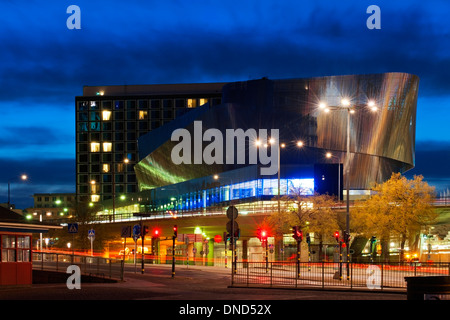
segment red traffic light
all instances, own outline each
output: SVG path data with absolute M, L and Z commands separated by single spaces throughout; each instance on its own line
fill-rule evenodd
M 296 240 L 301 242 L 303 238 L 303 234 L 301 229 L 299 228 L 301 227 L 295 226 L 293 228 L 293 238 Z
M 159 237 L 160 235 L 160 230 L 156 228 L 156 229 L 153 230 L 153 237 Z
M 260 228 L 258 228 L 257 231 L 257 238 L 262 242 L 267 240 L 268 235 L 268 231 L 264 229 Z
M 339 242 L 339 238 L 340 236 L 339 231 L 335 231 L 334 236 L 337 242 Z
M 266 241 L 268 236 L 268 234 L 267 230 L 263 230 L 265 229 L 261 230 L 261 237 L 262 241 Z
M 173 227 L 173 231 L 174 237 L 177 237 L 178 232 L 178 228 L 177 225 L 174 225 Z

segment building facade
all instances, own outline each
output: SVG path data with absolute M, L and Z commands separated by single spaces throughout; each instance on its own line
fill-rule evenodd
M 393 172 L 404 172 L 414 167 L 415 130 L 417 97 L 419 80 L 417 76 L 403 73 L 388 73 L 384 74 L 338 76 L 304 79 L 271 80 L 267 79 L 230 83 L 223 86 L 221 105 L 204 105 L 162 127 L 139 138 L 140 161 L 134 166 L 142 198 L 149 211 L 186 210 L 201 211 L 207 208 L 228 204 L 232 201 L 255 203 L 288 193 L 295 188 L 301 188 L 310 193 L 317 191 L 346 197 L 346 186 L 349 190 L 350 199 L 365 195 L 375 182 L 380 183 L 386 181 Z M 230 132 L 235 135 L 229 146 L 227 138 Z M 191 139 L 183 147 L 183 139 Z M 263 142 L 258 148 L 255 144 L 258 140 Z M 274 145 L 269 142 L 274 136 L 276 141 Z M 271 167 L 280 170 L 263 170 Z M 265 208 L 259 203 L 256 208 Z M 174 136 L 178 132 L 184 137 Z M 238 132 L 244 135 L 236 138 Z M 239 144 L 239 138 L 246 139 Z
M 221 91 L 223 84 L 218 83 L 208 84 L 186 84 L 119 86 L 102 86 L 84 87 L 82 96 L 76 97 L 76 193 L 79 200 L 96 202 L 111 199 L 113 195 L 137 192 L 137 182 L 133 167 L 139 160 L 138 155 L 138 138 L 143 135 L 164 125 L 180 115 L 208 102 L 212 104 L 221 104 Z
M 51 220 L 53 221 L 70 219 L 73 215 L 75 211 L 76 205 L 76 194 L 72 193 L 40 193 L 36 194 L 33 194 L 34 203 L 34 207 L 26 210 L 32 212 L 32 217 L 33 219 L 42 221 L 47 220 Z

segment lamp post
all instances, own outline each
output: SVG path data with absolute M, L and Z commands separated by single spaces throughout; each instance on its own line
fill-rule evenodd
M 8 209 L 10 210 L 12 209 L 11 204 L 11 180 L 13 180 L 14 179 L 10 179 L 8 182 Z M 22 181 L 26 181 L 28 178 L 29 177 L 25 174 L 22 174 L 20 177 L 20 178 Z
M 346 178 L 345 180 L 346 194 L 346 223 L 345 238 L 349 237 L 350 233 L 350 196 L 349 192 L 350 186 L 350 146 L 350 126 L 351 114 L 355 114 L 355 108 L 359 106 L 355 104 L 352 106 L 350 99 L 346 98 L 342 98 L 340 106 L 329 107 L 323 102 L 319 104 L 319 108 L 324 110 L 327 114 L 331 110 L 339 110 L 346 109 L 347 113 L 346 144 L 345 174 Z M 367 107 L 373 112 L 379 111 L 373 100 L 368 100 Z M 349 279 L 349 260 L 350 256 L 349 251 L 349 241 L 346 241 L 347 251 L 347 279 Z
M 345 164 L 346 177 L 347 177 L 345 182 L 346 186 L 346 231 L 349 235 L 350 223 L 349 202 L 350 197 L 349 192 L 349 181 L 350 175 L 349 177 L 350 169 L 349 161 L 350 149 L 350 114 L 354 114 L 354 109 L 351 108 L 350 100 L 345 98 L 341 100 L 341 104 L 346 108 L 347 112 L 347 127 L 346 150 L 346 166 Z M 347 250 L 349 250 L 348 247 Z

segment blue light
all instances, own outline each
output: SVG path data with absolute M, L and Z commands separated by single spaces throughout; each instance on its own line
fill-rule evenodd
M 228 184 L 218 187 L 191 192 L 187 192 L 183 194 L 177 194 L 176 198 L 180 200 L 175 203 L 169 200 L 175 196 L 173 195 L 167 198 L 164 196 L 158 197 L 157 192 L 155 197 L 156 206 L 168 203 L 169 210 L 189 210 L 205 208 L 212 206 L 216 206 L 228 201 L 235 200 L 239 200 L 255 198 L 255 199 L 268 198 L 278 195 L 278 179 L 256 179 L 248 181 Z M 314 195 L 314 178 L 304 179 L 293 178 L 291 179 L 280 179 L 280 195 L 292 195 L 296 194 L 307 195 Z

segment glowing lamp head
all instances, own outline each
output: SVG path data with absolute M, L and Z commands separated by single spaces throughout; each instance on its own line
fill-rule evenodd
M 344 98 L 341 100 L 341 104 L 345 107 L 351 106 L 350 105 L 350 100 L 348 98 Z

